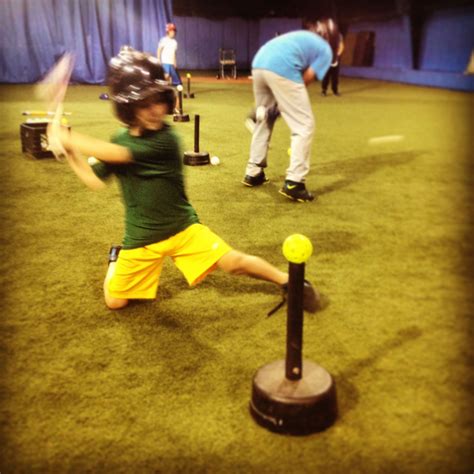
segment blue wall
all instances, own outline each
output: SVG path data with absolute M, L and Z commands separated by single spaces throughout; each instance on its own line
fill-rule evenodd
M 238 68 L 249 69 L 253 57 L 260 46 L 267 41 L 275 36 L 276 32 L 283 33 L 301 28 L 301 19 L 275 18 L 258 20 L 246 20 L 238 18 L 228 18 L 224 20 L 212 20 L 196 17 L 181 17 L 177 16 L 173 18 L 177 27 L 178 53 L 178 65 L 180 69 L 218 69 L 218 52 L 219 48 L 236 50 L 237 64 Z
M 41 78 L 64 51 L 75 51 L 77 60 L 72 79 L 79 82 L 100 83 L 105 79 L 107 61 L 125 44 L 154 53 L 167 21 L 172 20 L 170 0 L 0 0 L 0 82 L 34 82 Z M 474 45 L 474 7 L 436 11 L 424 23 L 419 55 L 420 70 L 414 70 L 410 18 L 406 16 L 384 21 L 358 23 L 350 25 L 349 31 L 375 31 L 374 66 L 369 68 L 343 67 L 341 74 L 356 77 L 365 77 L 466 90 L 474 90 L 474 76 L 463 75 Z M 286 18 L 265 18 L 258 21 L 233 18 L 214 20 L 195 17 L 174 17 L 178 30 L 178 66 L 182 69 L 218 69 L 218 48 L 232 48 L 236 50 L 238 69 L 248 69 L 258 48 L 277 33 L 283 33 L 301 28 L 301 20 Z
M 342 74 L 354 77 L 364 77 L 463 90 L 474 90 L 474 78 L 462 74 L 469 60 L 471 51 L 474 47 L 474 7 L 436 12 L 427 18 L 423 28 L 420 55 L 420 70 L 413 70 L 413 55 L 410 18 L 406 16 L 375 22 L 362 22 L 350 25 L 349 31 L 375 31 L 374 67 L 368 68 L 342 67 Z M 252 21 L 235 18 L 217 21 L 194 17 L 174 17 L 178 28 L 178 61 L 180 69 L 218 69 L 218 48 L 231 48 L 236 49 L 238 68 L 248 70 L 254 55 L 260 46 L 275 36 L 276 32 L 283 33 L 301 28 L 301 20 L 286 18 L 265 18 L 258 21 Z
M 171 0 L 60 0 L 0 0 L 0 82 L 25 83 L 38 81 L 65 51 L 75 52 L 76 62 L 72 77 L 74 81 L 90 83 L 101 83 L 105 79 L 108 60 L 119 51 L 121 45 L 127 44 L 141 50 L 154 50 L 159 39 L 164 33 L 166 23 L 171 19 Z
M 470 91 L 474 91 L 474 76 L 467 76 L 463 74 L 469 61 L 471 52 L 474 48 L 474 7 L 461 9 L 438 11 L 429 16 L 424 23 L 422 33 L 420 56 L 420 66 L 418 70 L 413 70 L 413 53 L 411 41 L 411 27 L 410 18 L 406 16 L 386 21 L 357 23 L 350 26 L 349 31 L 355 32 L 362 31 L 375 31 L 375 47 L 373 67 L 341 67 L 341 73 L 348 76 L 370 78 Z
M 302 20 L 293 18 L 265 18 L 260 20 L 258 25 L 259 31 L 258 42 L 258 46 L 256 49 L 274 37 L 276 33 L 282 34 L 287 32 L 292 31 L 298 30 L 302 28 Z
M 430 16 L 424 26 L 423 38 L 421 50 L 421 69 L 426 70 L 452 72 L 456 73 L 464 71 L 469 60 L 471 52 L 474 48 L 474 7 L 469 9 L 440 11 Z
M 402 17 L 382 22 L 368 22 L 358 23 L 350 26 L 349 32 L 370 31 L 375 32 L 375 43 L 374 62 L 373 66 L 379 68 L 411 68 L 413 60 L 412 57 L 412 51 L 410 37 L 410 22 L 408 17 Z
M 253 45 L 258 41 L 258 22 L 235 18 L 230 18 L 223 20 L 212 20 L 196 17 L 175 17 L 174 21 L 177 27 L 178 54 L 177 59 L 179 69 L 218 69 L 218 48 L 235 49 L 238 67 L 247 67 L 254 51 Z

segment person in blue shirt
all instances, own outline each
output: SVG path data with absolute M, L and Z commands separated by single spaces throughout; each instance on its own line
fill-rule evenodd
M 300 202 L 312 201 L 315 197 L 306 189 L 305 180 L 310 168 L 310 154 L 315 125 L 310 101 L 306 86 L 317 79 L 322 80 L 330 67 L 333 55 L 329 42 L 331 38 L 331 23 L 327 20 L 306 23 L 306 30 L 300 30 L 281 35 L 270 40 L 259 49 L 252 63 L 253 90 L 257 114 L 245 176 L 242 183 L 250 187 L 261 185 L 268 181 L 263 169 L 267 167 L 267 153 L 276 115 L 275 110 L 279 112 L 291 130 L 291 157 L 284 184 L 279 192 L 289 199 Z

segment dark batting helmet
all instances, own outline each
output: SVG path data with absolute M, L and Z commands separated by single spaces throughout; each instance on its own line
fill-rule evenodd
M 128 46 L 124 46 L 118 55 L 112 58 L 109 63 L 108 74 L 108 82 L 110 93 L 110 99 L 114 102 L 117 115 L 120 120 L 129 125 L 133 125 L 135 120 L 135 107 L 145 104 L 145 101 L 152 100 L 156 103 L 162 103 L 167 105 L 169 114 L 173 113 L 175 102 L 175 92 L 165 79 L 164 71 L 157 58 L 145 53 L 137 51 Z

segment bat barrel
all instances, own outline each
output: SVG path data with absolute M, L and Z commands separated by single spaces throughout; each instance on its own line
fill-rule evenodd
M 27 116 L 54 116 L 55 112 L 54 111 L 34 110 L 26 110 L 22 112 L 22 115 Z M 71 115 L 71 112 L 63 112 L 62 115 L 67 116 Z

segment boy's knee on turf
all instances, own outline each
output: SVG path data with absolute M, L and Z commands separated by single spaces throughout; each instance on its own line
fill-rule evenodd
M 125 299 L 117 298 L 112 297 L 106 294 L 105 297 L 105 302 L 108 308 L 114 310 L 115 310 L 123 308 L 128 305 L 129 300 Z

